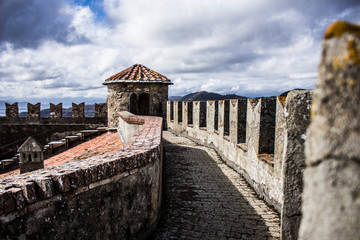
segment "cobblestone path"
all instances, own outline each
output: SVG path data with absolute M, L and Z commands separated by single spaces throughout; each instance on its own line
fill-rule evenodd
M 258 199 L 254 192 L 240 175 L 223 163 L 217 153 L 212 149 L 198 145 L 186 138 L 178 137 L 167 131 L 164 134 L 164 198 L 162 215 L 158 228 L 150 239 L 280 239 L 280 222 L 279 215 L 267 206 L 263 201 Z

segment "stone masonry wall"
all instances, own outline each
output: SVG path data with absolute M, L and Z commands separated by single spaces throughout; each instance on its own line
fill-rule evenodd
M 227 163 L 245 177 L 258 194 L 274 207 L 277 211 L 282 212 L 287 216 L 282 224 L 284 229 L 283 239 L 290 239 L 288 232 L 297 232 L 299 225 L 299 216 L 301 219 L 301 204 L 290 207 L 292 203 L 297 204 L 301 203 L 302 183 L 302 173 L 305 160 L 304 153 L 304 140 L 306 136 L 306 129 L 309 123 L 311 96 L 311 91 L 292 91 L 285 97 L 259 99 L 237 100 L 229 100 L 229 110 L 226 111 L 225 101 L 207 101 L 206 119 L 206 128 L 200 127 L 200 102 L 182 102 L 183 120 L 179 122 L 177 110 L 178 102 L 168 102 L 168 109 L 167 124 L 169 129 L 174 132 L 188 137 L 202 144 L 215 148 Z M 185 116 L 188 116 L 187 110 L 192 103 L 193 124 L 189 125 Z M 225 132 L 226 125 L 223 121 L 229 121 L 229 137 Z M 174 104 L 174 116 L 170 117 L 170 107 Z M 224 114 L 229 114 L 228 118 Z M 218 116 L 217 121 L 214 116 Z
M 353 25 L 345 22 L 336 22 L 327 29 L 324 38 L 322 56 L 316 88 L 314 92 L 314 100 L 311 115 L 311 121 L 306 142 L 306 168 L 304 172 L 304 187 L 301 225 L 299 239 L 359 239 L 360 235 L 360 107 L 360 26 Z
M 118 113 L 121 111 L 130 111 L 130 97 L 132 93 L 138 94 L 145 93 L 149 95 L 149 115 L 154 116 L 162 116 L 163 111 L 162 107 L 162 103 L 168 101 L 168 85 L 159 83 L 115 83 L 107 85 L 108 89 L 107 103 L 108 111 L 108 127 L 115 127 L 118 123 Z
M 123 149 L 108 155 L 99 156 L 86 160 L 72 162 L 0 180 L 0 237 L 6 239 L 128 239 L 144 239 L 156 225 L 158 220 L 161 202 L 162 150 L 161 142 L 162 134 L 162 119 L 157 117 L 141 117 L 137 116 L 135 121 L 144 123 Z

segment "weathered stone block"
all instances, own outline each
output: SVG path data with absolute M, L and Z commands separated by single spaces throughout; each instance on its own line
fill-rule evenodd
M 107 105 L 105 104 L 99 104 L 95 103 L 95 117 L 106 117 L 107 115 Z
M 79 118 L 84 117 L 85 109 L 85 104 L 84 102 L 79 104 L 72 103 L 72 117 L 77 118 Z
M 66 172 L 60 173 L 61 172 L 52 174 L 52 179 L 54 184 L 54 188 L 55 192 L 61 192 L 59 193 L 70 191 L 71 187 L 70 186 L 70 182 L 68 174 Z
M 51 177 L 35 176 L 33 180 L 37 189 L 38 194 L 39 192 L 39 197 L 42 198 L 49 198 L 53 196 L 54 194 L 53 182 Z
M 15 205 L 17 210 L 22 210 L 25 206 L 25 198 L 23 192 L 21 188 L 11 188 L 7 190 L 11 191 L 15 201 Z
M 12 104 L 6 103 L 5 102 L 6 110 L 6 116 L 9 118 L 18 118 L 19 111 L 18 104 L 17 102 L 16 102 Z
M 32 105 L 34 104 L 28 103 L 27 106 L 28 113 L 27 117 L 30 118 L 40 118 L 40 112 L 41 104 L 39 103 Z
M 83 186 L 84 184 L 84 176 L 82 170 L 79 168 L 75 169 L 69 170 L 69 175 L 70 185 L 71 189 L 77 189 Z
M 50 103 L 50 118 L 58 118 L 62 117 L 62 103 L 60 103 L 56 105 L 52 103 Z
M 14 187 L 17 187 L 22 189 L 26 203 L 29 204 L 34 203 L 37 199 L 36 191 L 35 187 L 35 183 L 34 182 L 26 181 L 20 181 L 14 183 Z
M 283 170 L 283 174 L 284 178 L 283 187 L 284 201 L 282 207 L 282 239 L 297 239 L 300 225 L 303 184 L 303 171 L 305 167 L 305 157 L 304 144 L 306 137 L 306 130 L 310 122 L 310 109 L 312 97 L 312 91 L 291 91 L 288 95 L 285 104 L 284 112 L 286 112 L 285 116 L 286 126 L 284 133 L 285 141 L 286 145 L 284 149 Z M 281 165 L 276 167 L 281 169 Z

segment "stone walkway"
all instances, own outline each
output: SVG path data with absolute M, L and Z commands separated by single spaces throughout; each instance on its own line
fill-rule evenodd
M 162 215 L 158 228 L 150 239 L 280 239 L 280 222 L 279 215 L 267 206 L 264 201 L 258 199 L 254 192 L 240 175 L 223 163 L 221 159 L 213 149 L 198 145 L 186 138 L 176 136 L 169 132 L 164 132 L 164 198 Z

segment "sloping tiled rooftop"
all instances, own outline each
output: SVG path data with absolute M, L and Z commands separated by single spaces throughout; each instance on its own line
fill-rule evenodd
M 79 161 L 87 159 L 91 157 L 97 156 L 114 152 L 120 150 L 123 146 L 122 141 L 118 133 L 103 133 L 103 134 L 92 139 L 75 146 L 60 153 L 45 159 L 44 162 L 44 168 L 52 166 L 60 165 L 67 162 L 74 161 Z M 0 178 L 8 177 L 20 174 L 20 170 L 18 169 L 12 171 L 0 174 Z
M 104 84 L 114 83 L 119 82 L 134 82 L 155 83 L 159 83 L 172 84 L 170 80 L 165 76 L 159 73 L 154 71 L 143 65 L 139 64 L 136 64 L 112 76 L 105 80 Z

